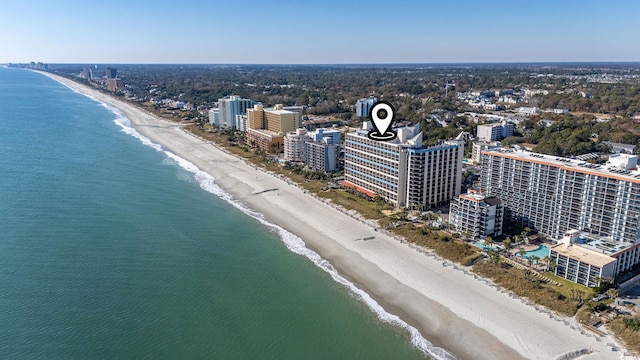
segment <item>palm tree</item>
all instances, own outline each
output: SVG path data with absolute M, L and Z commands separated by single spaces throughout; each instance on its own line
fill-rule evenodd
M 613 288 L 609 288 L 606 292 L 606 293 L 609 298 L 613 300 L 618 297 L 619 294 L 617 290 Z
M 554 272 L 555 269 L 557 264 L 555 260 L 550 258 L 549 257 L 548 265 L 549 266 L 547 266 L 550 271 Z
M 524 258 L 524 255 L 528 252 L 523 249 L 525 248 L 520 248 L 520 251 L 519 249 L 518 254 L 522 257 L 520 258 Z
M 503 241 L 503 245 L 504 245 L 506 249 L 510 249 L 512 245 L 512 241 L 510 237 L 505 237 L 507 238 Z
M 534 259 L 535 255 L 533 255 L 529 257 L 528 256 L 527 260 L 529 267 L 533 267 L 532 266 Z
M 490 236 L 488 236 L 485 241 L 485 245 L 486 243 L 491 249 L 492 250 L 493 250 L 493 246 L 495 242 L 493 238 Z
M 521 235 L 521 237 L 525 242 L 525 244 L 528 244 L 528 241 L 527 232 L 523 230 L 520 235 Z
M 541 259 L 541 260 L 545 265 L 545 271 L 549 271 L 549 264 L 551 260 L 552 259 L 548 256 L 546 256 Z
M 538 264 L 538 262 L 540 259 L 538 256 L 534 255 L 533 255 L 529 257 L 530 263 L 531 261 L 530 265 L 531 267 L 532 263 Z

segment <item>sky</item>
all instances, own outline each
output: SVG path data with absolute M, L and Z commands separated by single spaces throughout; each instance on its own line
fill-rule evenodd
M 416 63 L 614 61 L 640 61 L 640 0 L 537 0 L 533 1 L 403 0 L 392 1 L 328 0 L 315 1 L 199 0 L 164 1 L 131 0 L 92 1 L 80 0 L 0 0 L 0 63 L 40 61 L 47 63 L 98 63 L 291 64 Z

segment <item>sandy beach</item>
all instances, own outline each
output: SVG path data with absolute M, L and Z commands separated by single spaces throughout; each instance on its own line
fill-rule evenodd
M 160 119 L 136 107 L 90 88 L 52 74 L 45 74 L 79 92 L 92 96 L 121 110 L 132 123 L 136 130 L 178 156 L 187 160 L 214 177 L 217 184 L 252 209 L 263 214 L 270 221 L 299 236 L 309 248 L 315 251 L 332 264 L 341 274 L 369 294 L 389 312 L 398 316 L 420 331 L 422 335 L 436 346 L 443 348 L 460 359 L 554 359 L 571 352 L 592 350 L 591 354 L 581 355 L 579 359 L 619 359 L 621 353 L 608 350 L 606 344 L 615 342 L 611 337 L 596 339 L 594 335 L 582 330 L 573 319 L 559 317 L 532 306 L 470 273 L 468 269 L 449 263 L 443 267 L 443 261 L 431 256 L 378 231 L 368 224 L 351 217 L 278 177 L 256 168 L 182 129 L 181 125 Z M 260 193 L 269 189 L 277 190 Z

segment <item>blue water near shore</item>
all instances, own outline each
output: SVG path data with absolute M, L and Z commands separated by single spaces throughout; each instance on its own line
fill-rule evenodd
M 338 275 L 325 262 L 296 242 L 297 238 L 268 223 L 230 200 L 210 179 L 189 164 L 140 137 L 127 125 L 127 121 L 112 110 L 37 73 L 0 68 L 0 325 L 0 358 L 84 359 L 89 358 L 272 359 L 421 359 L 430 346 L 426 340 L 400 327 L 379 320 L 394 318 L 363 299 L 367 297 Z

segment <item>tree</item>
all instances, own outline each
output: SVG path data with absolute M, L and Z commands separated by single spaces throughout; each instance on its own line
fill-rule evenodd
M 531 267 L 534 261 L 534 257 L 536 256 L 531 256 L 527 258 L 527 260 L 529 267 Z
M 520 248 L 520 251 L 519 249 L 518 253 L 521 257 L 522 258 L 524 259 L 524 255 L 528 252 L 523 249 L 525 248 Z
M 541 259 L 541 260 L 545 265 L 545 271 L 549 271 L 549 266 L 551 259 L 549 256 L 546 256 Z
M 490 250 L 488 254 L 489 254 L 490 261 L 494 264 L 496 264 L 499 262 L 500 258 L 499 254 L 496 251 Z
M 510 237 L 505 237 L 507 238 L 503 241 L 503 245 L 504 245 L 506 249 L 510 249 L 512 245 L 512 241 Z
M 538 256 L 534 255 L 533 255 L 529 257 L 530 265 L 530 267 L 533 263 L 537 264 L 540 259 Z
M 613 300 L 618 297 L 619 293 L 617 292 L 619 291 L 614 288 L 610 288 L 606 291 L 607 297 L 608 295 L 609 299 Z
M 491 249 L 492 250 L 493 250 L 493 246 L 495 242 L 493 238 L 490 236 L 488 236 L 485 241 L 485 244 L 489 246 Z

